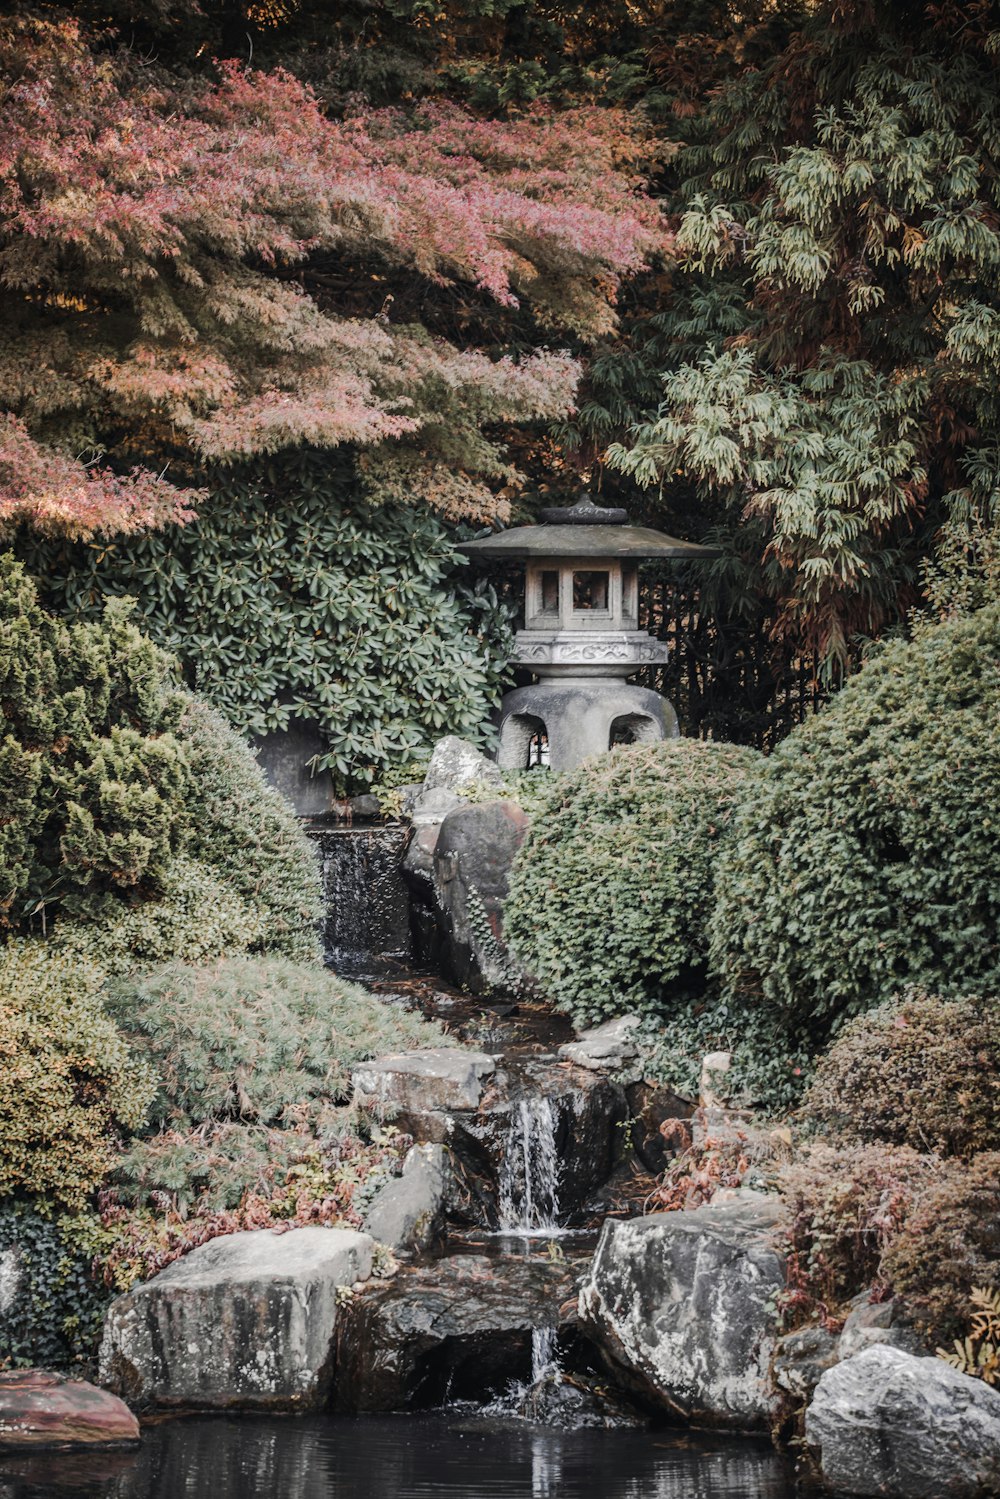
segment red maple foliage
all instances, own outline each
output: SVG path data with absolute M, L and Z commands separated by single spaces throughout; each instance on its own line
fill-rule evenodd
M 74 24 L 20 20 L 0 27 L 0 522 L 22 519 L 69 532 L 126 531 L 184 518 L 194 497 L 161 472 L 167 459 L 183 482 L 202 460 L 232 460 L 303 443 L 329 447 L 346 441 L 375 451 L 368 470 L 389 492 L 421 492 L 448 514 L 486 514 L 493 498 L 483 481 L 508 473 L 495 432 L 502 424 L 560 416 L 571 409 L 578 371 L 571 354 L 543 346 L 552 333 L 585 340 L 612 327 L 618 283 L 670 244 L 660 213 L 641 190 L 642 134 L 623 114 L 595 108 L 530 113 L 513 122 L 486 122 L 443 104 L 328 119 L 309 90 L 289 75 L 224 64 L 213 84 L 172 79 L 129 54 L 98 56 Z M 425 282 L 429 293 L 454 286 L 519 318 L 518 356 L 434 335 L 418 322 L 392 322 L 386 279 L 402 275 Z M 310 274 L 316 267 L 346 269 L 354 294 L 346 314 Z

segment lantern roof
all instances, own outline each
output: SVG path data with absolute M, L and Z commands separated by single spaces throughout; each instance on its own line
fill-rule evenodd
M 516 527 L 458 545 L 458 550 L 472 557 L 493 560 L 515 560 L 548 557 L 582 558 L 586 557 L 686 560 L 715 558 L 721 554 L 719 548 L 687 542 L 651 528 L 629 525 L 626 510 L 598 507 L 586 492 L 571 506 L 542 510 L 543 524 Z

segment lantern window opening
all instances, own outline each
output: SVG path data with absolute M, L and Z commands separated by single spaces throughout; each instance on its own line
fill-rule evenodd
M 610 572 L 603 570 L 573 571 L 572 580 L 572 605 L 574 613 L 601 613 L 610 614 Z

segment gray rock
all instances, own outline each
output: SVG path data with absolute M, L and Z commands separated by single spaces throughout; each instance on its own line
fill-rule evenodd
M 443 1212 L 449 1188 L 451 1174 L 448 1153 L 441 1144 L 417 1144 L 409 1151 L 404 1161 L 401 1175 L 382 1188 L 373 1201 L 365 1221 L 365 1229 L 372 1237 L 395 1251 L 427 1252 L 443 1233 Z
M 370 1276 L 373 1240 L 352 1230 L 305 1226 L 282 1234 L 267 1230 L 236 1233 L 211 1240 L 110 1305 L 100 1351 L 100 1381 L 139 1409 L 182 1410 L 215 1409 L 304 1410 L 320 1408 L 330 1394 L 332 1343 L 338 1312 L 338 1290 Z
M 414 827 L 421 828 L 440 825 L 451 811 L 470 805 L 466 799 L 443 787 L 437 787 L 426 791 L 422 790 L 413 800 L 410 808 L 409 815 Z
M 478 783 L 498 787 L 502 785 L 502 774 L 496 762 L 490 759 L 468 742 L 456 736 L 446 736 L 435 745 L 424 781 L 424 793 L 440 788 L 458 794 L 471 785 Z
M 13 1307 L 18 1297 L 21 1287 L 21 1256 L 18 1248 L 14 1246 L 0 1252 L 0 1317 L 5 1316 Z
M 377 797 L 369 793 L 353 795 L 349 801 L 349 806 L 351 817 L 360 820 L 373 820 L 381 815 L 381 807 Z
M 886 1344 L 917 1355 L 925 1351 L 918 1334 L 906 1321 L 899 1300 L 893 1299 L 879 1303 L 872 1303 L 864 1296 L 858 1299 L 846 1319 L 839 1339 L 838 1356 L 840 1360 L 848 1359 L 868 1347 L 878 1344 Z
M 494 1059 L 485 1054 L 456 1048 L 430 1048 L 404 1053 L 388 1055 L 361 1065 L 351 1074 L 354 1087 L 363 1100 L 400 1111 L 421 1113 L 475 1110 L 480 1102 L 483 1080 L 495 1071 Z
M 806 1414 L 806 1442 L 817 1450 L 823 1480 L 833 1488 L 849 1494 L 902 1499 L 966 1499 L 1000 1492 L 1000 1395 L 982 1382 L 955 1371 L 939 1358 L 914 1356 L 896 1348 L 877 1344 L 832 1368 L 822 1375 Z
M 583 1031 L 575 1041 L 560 1047 L 558 1053 L 561 1058 L 592 1070 L 617 1070 L 638 1058 L 639 1050 L 631 1035 L 642 1022 L 639 1016 L 623 1016 Z
M 791 1333 L 782 1338 L 777 1345 L 772 1366 L 775 1382 L 780 1388 L 800 1401 L 808 1400 L 823 1374 L 838 1362 L 838 1337 L 819 1326 L 810 1326 Z
M 337 1406 L 354 1411 L 387 1411 L 442 1403 L 444 1399 L 481 1398 L 504 1391 L 511 1380 L 530 1378 L 532 1333 L 535 1329 L 572 1324 L 579 1269 L 568 1260 L 552 1262 L 540 1256 L 486 1256 L 462 1253 L 420 1267 L 403 1267 L 390 1281 L 372 1281 L 345 1311 L 337 1339 Z
M 702 1061 L 699 1084 L 699 1102 L 701 1107 L 707 1109 L 717 1109 L 726 1107 L 727 1095 L 726 1079 L 731 1068 L 732 1056 L 728 1051 L 717 1051 L 705 1055 Z
M 635 1387 L 684 1420 L 738 1430 L 766 1426 L 778 1400 L 769 1377 L 777 1326 L 776 1296 L 785 1284 L 784 1265 L 772 1242 L 781 1209 L 773 1198 L 605 1222 L 593 1263 L 580 1295 L 580 1315 L 590 1336 Z
M 331 811 L 335 803 L 333 778 L 329 771 L 314 772 L 311 761 L 325 753 L 328 746 L 315 725 L 303 719 L 292 718 L 285 729 L 275 730 L 252 739 L 255 753 L 269 783 L 291 802 L 300 817 L 321 816 Z
M 503 799 L 451 811 L 442 824 L 434 850 L 434 898 L 442 939 L 442 960 L 453 978 L 475 990 L 490 985 L 504 987 L 509 981 L 511 964 L 502 944 L 503 904 L 508 894 L 510 869 L 527 831 L 528 818 L 517 802 Z

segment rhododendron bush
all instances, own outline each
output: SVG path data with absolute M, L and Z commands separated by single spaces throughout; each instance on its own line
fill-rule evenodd
M 442 103 L 328 119 L 309 90 L 287 74 L 221 64 L 211 80 L 179 81 L 128 53 L 97 56 L 73 22 L 7 21 L 0 30 L 0 517 L 78 534 L 132 531 L 187 517 L 198 498 L 197 469 L 202 460 L 242 459 L 298 445 L 356 445 L 371 456 L 363 471 L 373 495 L 422 497 L 451 518 L 498 513 L 488 481 L 510 480 L 498 429 L 507 424 L 564 416 L 571 407 L 579 370 L 572 356 L 547 344 L 596 336 L 612 328 L 618 283 L 668 244 L 660 213 L 641 192 L 638 173 L 647 144 L 622 113 L 590 107 L 488 123 Z M 426 324 L 422 304 L 441 295 L 460 298 L 463 316 L 449 320 L 450 338 Z

